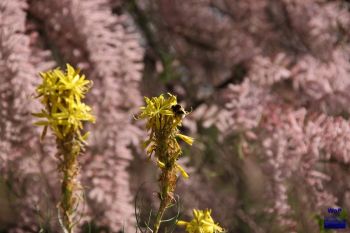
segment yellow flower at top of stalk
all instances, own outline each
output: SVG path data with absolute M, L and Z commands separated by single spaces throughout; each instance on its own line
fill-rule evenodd
M 164 169 L 166 161 L 176 161 L 179 155 L 181 155 L 182 151 L 177 141 L 178 137 L 191 146 L 194 138 L 179 133 L 178 127 L 181 126 L 183 118 L 188 114 L 177 102 L 177 97 L 169 93 L 167 98 L 162 95 L 158 97 L 149 98 L 145 97 L 146 106 L 140 108 L 141 112 L 137 119 L 147 119 L 146 128 L 149 132 L 149 136 L 143 145 L 147 149 L 147 153 L 150 157 L 154 152 L 157 156 L 156 149 L 160 150 L 165 143 L 168 150 L 166 153 L 170 158 L 163 159 L 158 156 L 157 159 L 157 164 L 159 168 Z M 188 175 L 180 165 L 174 162 L 177 170 L 187 179 Z
M 65 73 L 58 68 L 46 72 L 40 73 L 43 82 L 37 87 L 36 91 L 38 95 L 37 96 L 45 107 L 40 113 L 33 113 L 34 116 L 45 119 L 35 123 L 36 125 L 44 127 L 42 138 L 46 135 L 47 126 L 51 128 L 56 136 L 61 139 L 69 133 L 73 132 L 77 133 L 79 140 L 82 141 L 86 140 L 87 134 L 82 136 L 80 131 L 83 127 L 82 121 L 95 122 L 95 118 L 91 113 L 91 108 L 80 101 L 85 98 L 85 95 L 92 85 L 91 81 L 85 79 L 85 76 L 79 74 L 79 69 L 76 70 L 68 64 L 66 66 L 67 70 Z
M 181 221 L 181 220 L 177 222 L 177 225 L 185 227 L 187 233 L 213 233 L 224 232 L 224 229 L 217 224 L 215 224 L 215 223 L 211 216 L 211 210 L 198 210 L 194 209 L 193 212 L 193 220 L 189 222 L 183 221 Z

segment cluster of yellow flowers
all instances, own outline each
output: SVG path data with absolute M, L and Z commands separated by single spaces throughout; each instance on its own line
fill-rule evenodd
M 179 221 L 178 220 L 177 225 L 185 227 L 187 232 L 190 233 L 211 233 L 224 232 L 224 229 L 219 226 L 219 225 L 215 223 L 211 216 L 211 210 L 198 210 L 194 209 L 193 212 L 193 220 L 190 222 L 183 221 Z
M 150 99 L 145 97 L 146 106 L 141 107 L 141 112 L 137 119 L 147 119 L 146 127 L 149 132 L 149 138 L 144 142 L 144 146 L 147 150 L 147 153 L 150 157 L 154 154 L 157 160 L 157 165 L 163 171 L 159 178 L 161 190 L 160 194 L 161 198 L 161 203 L 158 212 L 153 232 L 157 233 L 160 225 L 161 219 L 165 210 L 171 204 L 176 181 L 176 173 L 179 172 L 187 179 L 188 175 L 184 170 L 177 162 L 178 157 L 183 153 L 177 141 L 178 137 L 190 145 L 193 143 L 193 138 L 179 133 L 178 127 L 181 126 L 183 118 L 188 114 L 177 102 L 177 97 L 169 93 L 167 99 L 162 95 Z M 211 210 L 193 210 L 194 218 L 191 222 L 179 221 L 176 223 L 181 226 L 185 226 L 188 233 L 208 233 L 225 232 L 218 224 L 217 226 L 211 216 Z
M 58 68 L 40 74 L 43 82 L 37 87 L 36 91 L 41 102 L 44 106 L 40 113 L 35 113 L 32 115 L 43 119 L 35 123 L 37 126 L 45 126 L 41 138 L 44 138 L 48 128 L 52 130 L 56 137 L 57 151 L 57 156 L 60 158 L 58 167 L 62 175 L 61 190 L 61 200 L 58 206 L 62 221 L 62 226 L 65 232 L 73 233 L 77 218 L 76 209 L 81 199 L 81 187 L 77 178 L 79 173 L 78 157 L 81 151 L 84 147 L 84 143 L 88 135 L 87 133 L 82 136 L 81 131 L 83 128 L 83 121 L 95 122 L 95 118 L 91 113 L 91 108 L 82 102 L 86 93 L 92 85 L 91 81 L 85 79 L 85 76 L 79 74 L 79 69 L 76 70 L 68 64 L 66 66 L 66 73 Z
M 147 148 L 147 153 L 150 157 L 154 153 L 156 157 L 158 166 L 162 169 L 166 166 L 174 163 L 177 170 L 187 179 L 188 175 L 180 165 L 176 163 L 177 158 L 181 155 L 182 151 L 177 141 L 178 137 L 190 145 L 193 143 L 193 138 L 179 133 L 178 127 L 181 126 L 182 120 L 187 113 L 180 105 L 178 105 L 176 96 L 172 95 L 168 93 L 169 97 L 165 99 L 163 95 L 149 99 L 150 98 L 145 97 L 146 106 L 141 107 L 141 113 L 138 117 L 138 119 L 147 119 L 146 129 L 150 131 L 149 138 L 144 143 L 144 147 Z
M 84 141 L 88 135 L 86 133 L 83 137 L 79 131 L 83 128 L 82 121 L 87 121 L 94 122 L 95 120 L 91 113 L 91 108 L 83 103 L 81 101 L 91 86 L 91 81 L 85 80 L 85 76 L 79 74 L 79 70 L 75 70 L 71 65 L 67 64 L 67 69 L 66 74 L 58 68 L 40 74 L 43 83 L 37 87 L 36 91 L 42 103 L 45 107 L 40 113 L 34 113 L 33 115 L 40 118 L 47 118 L 34 124 L 45 127 L 43 131 L 42 138 L 45 136 L 48 126 L 52 129 L 54 133 L 59 139 L 63 139 L 69 132 L 76 132 L 80 140 Z
M 94 123 L 95 119 L 91 113 L 91 108 L 83 103 L 81 101 L 91 86 L 91 81 L 86 80 L 84 75 L 80 75 L 78 70 L 67 64 L 67 70 L 64 74 L 59 68 L 39 74 L 43 81 L 36 90 L 41 102 L 44 106 L 40 113 L 33 113 L 34 116 L 46 119 L 36 122 L 35 124 L 43 127 L 42 139 L 45 135 L 48 127 L 50 127 L 56 136 L 59 152 L 62 156 L 62 162 L 61 167 L 63 175 L 62 188 L 62 200 L 60 204 L 64 220 L 63 227 L 69 232 L 73 232 L 74 223 L 72 220 L 75 206 L 77 201 L 73 196 L 79 184 L 74 181 L 78 171 L 77 157 L 80 153 L 81 143 L 85 141 L 87 134 L 82 136 L 80 131 L 83 127 L 82 121 L 89 121 Z M 163 214 L 173 201 L 173 194 L 176 185 L 177 173 L 180 172 L 184 178 L 188 178 L 188 174 L 185 171 L 177 162 L 178 157 L 183 153 L 177 139 L 178 137 L 191 146 L 193 142 L 193 138 L 179 133 L 178 127 L 181 126 L 183 118 L 188 114 L 177 102 L 177 97 L 168 93 L 168 99 L 162 95 L 150 99 L 145 97 L 146 106 L 141 107 L 141 112 L 137 119 L 147 119 L 146 127 L 149 132 L 149 138 L 143 143 L 150 158 L 154 154 L 156 158 L 158 167 L 163 171 L 159 179 L 161 191 L 160 196 L 161 202 L 154 227 L 154 233 L 158 232 Z M 193 210 L 194 219 L 190 222 L 182 221 L 176 223 L 181 226 L 185 226 L 188 233 L 215 233 L 224 231 L 220 226 L 215 223 L 211 216 L 211 210 Z M 77 147 L 74 146 L 78 143 Z

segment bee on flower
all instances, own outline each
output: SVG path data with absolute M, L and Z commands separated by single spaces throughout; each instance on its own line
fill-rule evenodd
M 141 113 L 137 119 L 147 119 L 146 128 L 149 132 L 149 138 L 142 144 L 146 149 L 147 153 L 150 157 L 155 153 L 158 167 L 162 169 L 171 161 L 175 166 L 177 171 L 181 173 L 183 177 L 188 178 L 188 174 L 184 170 L 176 161 L 182 153 L 181 149 L 176 139 L 179 138 L 191 146 L 193 143 L 193 138 L 179 133 L 178 127 L 181 126 L 183 118 L 188 114 L 177 102 L 176 96 L 168 93 L 169 97 L 165 99 L 163 95 L 158 96 L 151 99 L 145 97 L 146 106 L 141 107 Z M 160 143 L 166 143 L 167 145 L 166 151 L 160 151 L 161 148 L 166 149 Z
M 179 138 L 191 146 L 193 142 L 193 138 L 182 134 L 179 131 L 182 121 L 188 113 L 184 110 L 182 106 L 178 104 L 176 96 L 169 93 L 167 98 L 162 95 L 158 97 L 149 98 L 145 97 L 145 106 L 141 107 L 141 112 L 137 119 L 146 119 L 146 128 L 149 133 L 148 137 L 143 144 L 150 159 L 153 154 L 155 156 L 157 165 L 161 171 L 159 182 L 160 189 L 159 196 L 161 201 L 154 225 L 153 230 L 154 233 L 158 232 L 161 222 L 162 217 L 166 209 L 171 205 L 174 200 L 174 194 L 177 178 L 177 174 L 180 173 L 185 178 L 189 177 L 185 170 L 177 163 L 178 157 L 182 155 L 182 150 L 177 140 Z

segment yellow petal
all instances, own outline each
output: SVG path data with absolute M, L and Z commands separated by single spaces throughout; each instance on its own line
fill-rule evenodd
M 176 163 L 176 167 L 180 172 L 182 176 L 186 179 L 190 178 L 189 177 L 189 176 L 186 172 L 180 165 Z
M 158 167 L 163 168 L 165 167 L 165 164 L 157 159 L 157 161 Z
M 178 220 L 176 224 L 180 226 L 186 226 L 189 222 L 184 221 L 180 220 L 179 221 Z
M 88 138 L 90 134 L 90 132 L 86 132 L 81 138 L 82 141 L 86 141 Z
M 149 139 L 145 141 L 142 143 L 143 148 L 147 148 L 150 144 L 152 141 L 153 140 Z
M 47 121 L 37 121 L 39 122 L 35 122 L 34 125 L 39 126 L 48 126 L 49 124 L 49 122 Z
M 47 114 L 41 113 L 31 113 L 31 115 L 32 115 L 39 118 L 47 117 Z
M 174 115 L 173 111 L 167 110 L 160 110 L 160 114 L 165 115 L 170 115 L 170 116 Z
M 185 142 L 190 145 L 192 145 L 194 140 L 193 138 L 182 134 L 177 134 L 178 138 L 179 137 Z
M 75 74 L 75 70 L 71 65 L 67 63 L 66 65 L 67 71 L 67 75 L 69 76 L 73 76 Z

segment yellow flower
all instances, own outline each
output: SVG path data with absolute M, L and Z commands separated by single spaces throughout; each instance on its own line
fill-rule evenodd
M 191 222 L 181 221 L 181 220 L 177 222 L 177 225 L 182 226 L 186 228 L 187 233 L 211 233 L 224 232 L 224 229 L 219 226 L 219 225 L 215 223 L 211 216 L 211 210 L 207 210 L 209 209 L 203 211 L 194 209 L 193 212 L 193 219 Z
M 189 178 L 189 176 L 185 170 L 184 170 L 182 166 L 175 162 L 175 167 L 178 172 L 180 172 L 183 177 L 187 179 Z M 157 164 L 159 168 L 163 169 L 165 168 L 165 164 L 162 162 L 158 160 L 157 159 Z
M 174 200 L 174 192 L 176 187 L 177 175 L 180 172 L 184 178 L 188 178 L 188 175 L 182 167 L 177 162 L 178 159 L 182 152 L 181 148 L 177 140 L 179 138 L 192 146 L 193 140 L 192 138 L 179 133 L 178 127 L 181 126 L 182 121 L 188 113 L 183 108 L 177 101 L 176 96 L 169 93 L 166 99 L 162 94 L 158 97 L 149 98 L 145 97 L 145 106 L 141 108 L 141 112 L 137 119 L 147 119 L 146 128 L 149 133 L 149 137 L 143 144 L 150 159 L 153 154 L 157 162 L 157 166 L 162 170 L 159 179 L 160 193 L 160 203 L 153 229 L 153 232 L 158 233 L 162 221 L 162 217 L 166 209 L 170 207 Z
M 152 128 L 157 129 L 161 129 L 159 128 L 164 127 L 164 121 L 162 122 L 160 121 L 164 120 L 164 116 L 174 116 L 174 114 L 172 110 L 171 111 L 171 106 L 176 104 L 177 103 L 176 98 L 176 96 L 172 95 L 168 92 L 169 98 L 165 99 L 163 95 L 161 95 L 158 97 L 152 97 L 154 98 L 150 99 L 147 97 L 144 98 L 146 103 L 146 107 L 141 107 L 141 113 L 138 118 L 139 119 L 148 119 L 147 125 L 146 126 L 148 130 Z
M 188 178 L 188 175 L 180 165 L 175 162 L 182 152 L 177 140 L 179 138 L 191 146 L 193 142 L 193 138 L 179 133 L 178 127 L 180 126 L 185 115 L 188 114 L 177 102 L 177 97 L 169 93 L 168 94 L 169 98 L 165 98 L 162 94 L 158 97 L 149 98 L 145 97 L 146 106 L 140 108 L 141 112 L 137 119 L 147 119 L 146 128 L 150 132 L 149 137 L 143 144 L 144 148 L 146 148 L 147 153 L 150 157 L 154 153 L 157 158 L 157 164 L 160 169 L 164 168 L 166 164 L 171 164 L 175 167 L 177 171 L 181 173 L 183 177 Z M 179 111 L 175 110 L 181 110 L 181 117 L 179 117 Z M 163 151 L 163 148 L 167 148 L 167 151 Z
M 47 127 L 50 127 L 56 136 L 61 139 L 71 132 L 75 132 L 81 141 L 84 141 L 87 135 L 81 136 L 80 131 L 83 127 L 82 121 L 89 121 L 94 123 L 95 119 L 91 113 L 91 108 L 80 101 L 85 97 L 86 93 L 92 85 L 91 81 L 85 80 L 85 76 L 79 74 L 79 70 L 76 70 L 68 64 L 66 74 L 58 68 L 40 74 L 42 82 L 36 90 L 38 96 L 45 107 L 40 113 L 34 113 L 33 115 L 39 118 L 43 118 L 45 119 L 34 124 L 45 127 L 42 136 L 42 139 L 45 135 Z

